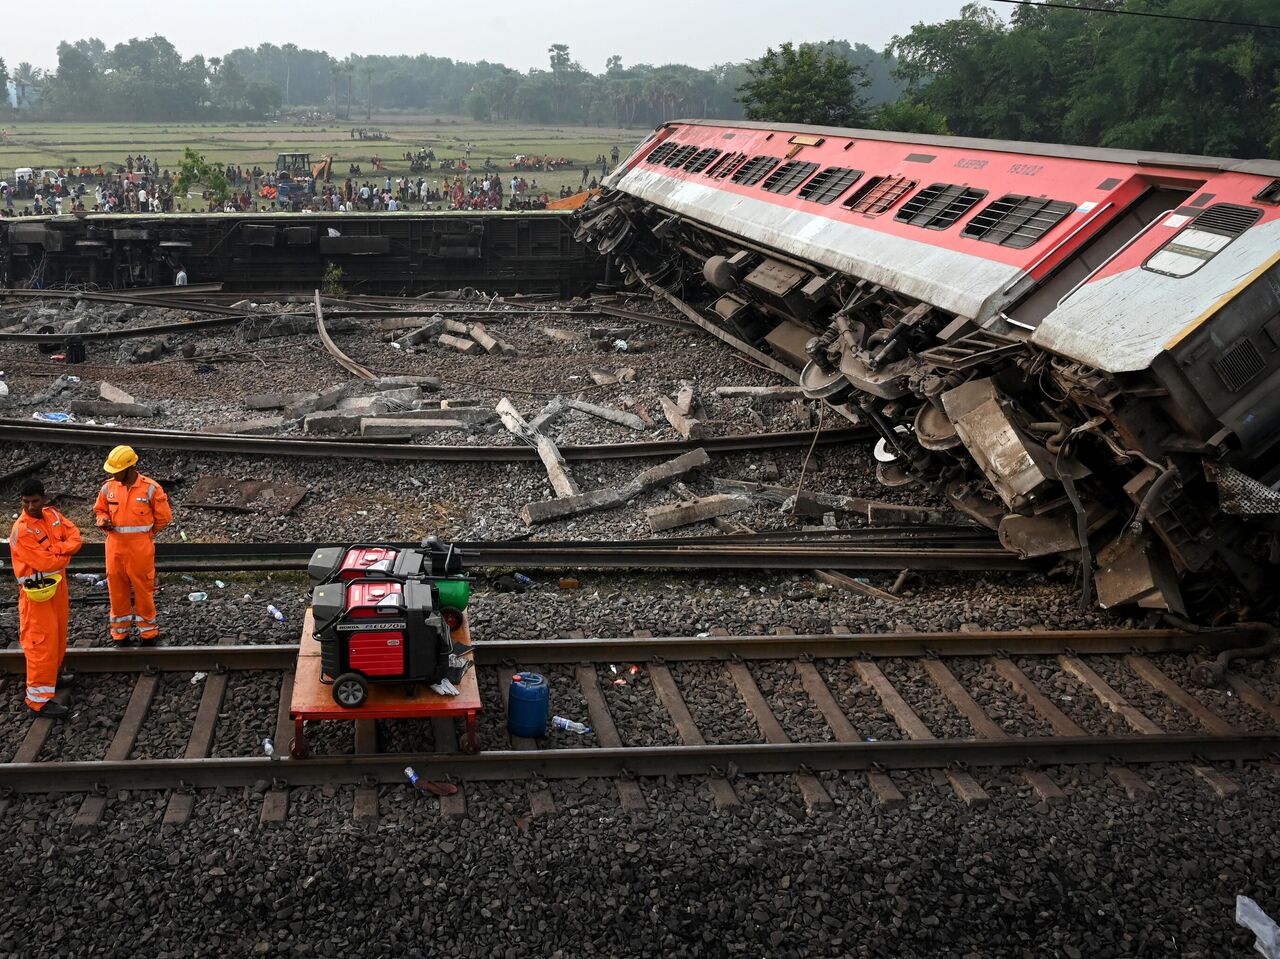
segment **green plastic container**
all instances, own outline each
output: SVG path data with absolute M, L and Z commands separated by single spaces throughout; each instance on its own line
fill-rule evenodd
M 450 608 L 462 611 L 466 609 L 470 594 L 470 581 L 465 579 L 441 579 L 433 582 L 437 589 L 440 604 L 442 608 Z

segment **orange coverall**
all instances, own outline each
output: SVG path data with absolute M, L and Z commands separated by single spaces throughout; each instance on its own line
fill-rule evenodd
M 154 536 L 172 521 L 172 513 L 166 493 L 156 481 L 140 473 L 128 489 L 118 480 L 111 478 L 101 487 L 94 509 L 99 524 L 109 522 L 113 527 L 107 530 L 105 554 L 110 604 L 110 632 L 113 643 L 128 640 L 133 623 L 137 622 L 140 638 L 153 641 L 159 634 L 155 601 Z
M 14 572 L 20 584 L 38 573 L 63 573 L 63 579 L 52 598 L 44 602 L 35 602 L 28 599 L 24 590 L 19 589 L 20 642 L 25 655 L 27 681 L 26 704 L 37 711 L 54 698 L 57 679 L 66 653 L 69 604 L 66 570 L 69 559 L 81 550 L 82 542 L 78 528 L 55 508 L 44 507 L 42 519 L 34 519 L 23 511 L 13 525 L 9 541 Z

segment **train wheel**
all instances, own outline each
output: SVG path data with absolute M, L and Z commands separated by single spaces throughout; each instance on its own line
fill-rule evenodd
M 351 672 L 340 675 L 334 682 L 332 689 L 333 699 L 341 706 L 345 708 L 356 708 L 363 704 L 367 697 L 368 687 L 366 680 L 360 674 Z

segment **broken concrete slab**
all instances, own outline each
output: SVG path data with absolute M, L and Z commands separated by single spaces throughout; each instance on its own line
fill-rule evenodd
M 588 374 L 596 385 L 603 386 L 614 385 L 619 381 L 616 375 L 600 367 L 592 367 L 588 369 Z
M 427 342 L 431 338 L 440 334 L 445 328 L 445 320 L 441 317 L 435 317 L 420 327 L 394 341 L 404 347 L 416 345 Z
M 746 509 L 750 507 L 752 502 L 749 497 L 731 494 L 716 494 L 689 502 L 652 508 L 644 512 L 652 533 L 694 523 Z
M 155 405 L 137 403 L 94 401 L 71 401 L 70 406 L 70 411 L 77 414 L 98 417 L 153 417 L 157 415 L 159 409 Z
M 468 328 L 468 335 L 483 347 L 487 353 L 501 352 L 501 345 L 497 339 L 490 335 L 483 325 L 479 323 L 472 323 Z
M 700 421 L 681 411 L 675 402 L 664 396 L 660 396 L 659 400 L 665 416 L 674 429 L 683 437 L 687 439 L 703 438 L 707 432 Z
M 276 433 L 284 429 L 291 421 L 279 416 L 275 416 L 218 424 L 212 424 L 204 428 L 205 433 L 251 435 L 260 435 Z
M 711 460 L 705 449 L 699 448 L 687 452 L 673 459 L 645 470 L 638 474 L 632 481 L 642 491 L 658 487 L 666 483 L 674 481 L 692 472 L 706 467 Z
M 108 382 L 104 381 L 100 384 L 99 391 L 99 395 L 102 400 L 112 403 L 119 403 L 132 404 L 136 402 L 135 398 L 126 391 Z
M 676 396 L 675 405 L 681 414 L 687 417 L 693 415 L 695 401 L 695 394 L 691 384 L 686 383 L 681 386 Z
M 474 355 L 482 350 L 480 344 L 473 340 L 451 335 L 446 333 L 440 335 L 438 342 L 443 346 L 450 348 L 467 355 Z
M 319 393 L 308 394 L 291 404 L 286 410 L 286 416 L 296 419 L 311 413 L 331 409 L 345 396 L 350 388 L 350 384 L 345 383 L 333 386 Z
M 303 431 L 308 434 L 317 433 L 353 435 L 360 433 L 362 419 L 368 414 L 358 410 L 349 410 L 345 411 L 324 411 L 308 414 L 303 419 Z
M 505 428 L 514 435 L 534 446 L 547 471 L 549 480 L 558 497 L 577 496 L 580 491 L 558 449 L 552 440 L 532 429 L 508 397 L 503 397 L 496 406 L 495 410 Z
M 542 410 L 532 419 L 528 423 L 529 427 L 535 431 L 540 431 L 564 413 L 567 408 L 562 397 L 557 396 L 547 403 Z
M 353 397 L 345 397 L 338 402 L 336 409 L 342 411 L 369 411 L 375 400 L 375 396 L 357 396 Z
M 714 395 L 725 398 L 748 398 L 764 401 L 802 400 L 806 399 L 803 389 L 797 386 L 720 386 L 713 389 Z
M 494 420 L 495 415 L 492 409 L 465 407 L 455 409 L 399 410 L 386 414 L 365 412 L 364 418 L 381 420 L 392 419 L 427 421 L 436 420 L 452 420 L 475 426 Z
M 470 425 L 458 419 L 448 418 L 425 418 L 419 419 L 404 417 L 363 417 L 360 422 L 360 436 L 371 436 L 390 437 L 394 436 L 409 437 L 445 431 L 458 430 L 469 431 Z
M 437 377 L 424 375 L 394 375 L 379 377 L 371 381 L 353 381 L 349 386 L 356 388 L 372 388 L 376 390 L 382 390 L 401 387 L 415 387 L 427 391 L 437 391 L 440 387 L 440 381 Z
M 646 429 L 643 421 L 635 414 L 626 412 L 576 399 L 565 400 L 565 405 L 571 408 L 610 422 L 640 431 Z
M 597 490 L 564 497 L 551 501 L 531 502 L 521 509 L 521 516 L 526 524 L 530 525 L 620 506 L 647 490 L 666 484 L 708 464 L 710 458 L 704 449 L 696 449 L 640 473 L 622 486 Z
M 371 411 L 381 413 L 411 409 L 414 403 L 421 399 L 422 393 L 418 387 L 406 387 L 399 389 L 379 392 L 372 397 Z

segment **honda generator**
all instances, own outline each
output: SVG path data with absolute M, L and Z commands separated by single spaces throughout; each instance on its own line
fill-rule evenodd
M 460 574 L 461 554 L 450 546 L 429 541 L 422 550 L 366 545 L 316 550 L 308 567 L 313 584 L 312 603 L 315 636 L 321 647 L 322 674 L 332 685 L 332 697 L 341 706 L 354 709 L 366 701 L 370 683 L 404 683 L 409 696 L 418 683 L 459 682 L 469 665 L 470 646 L 454 639 L 454 634 L 462 630 L 471 582 Z

